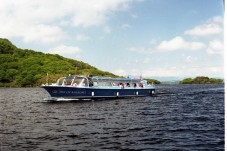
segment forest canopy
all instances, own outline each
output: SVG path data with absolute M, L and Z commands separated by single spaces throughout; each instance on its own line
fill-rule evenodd
M 39 86 L 47 81 L 47 72 L 49 76 L 48 80 L 50 84 L 56 81 L 59 77 L 66 76 L 70 74 L 75 74 L 75 67 L 77 67 L 77 74 L 80 75 L 109 76 L 107 77 L 120 77 L 111 73 L 100 70 L 84 62 L 66 58 L 56 54 L 46 54 L 41 52 L 37 52 L 33 50 L 23 49 L 18 48 L 12 44 L 9 40 L 0 38 L 0 87 L 30 87 Z
M 180 84 L 220 84 L 224 82 L 223 79 L 214 78 L 210 78 L 205 76 L 197 76 L 199 77 L 191 78 L 186 78 L 181 81 L 180 80 Z

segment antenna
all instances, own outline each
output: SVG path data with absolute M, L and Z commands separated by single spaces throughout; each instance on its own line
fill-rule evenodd
M 47 87 L 48 86 L 49 80 L 49 74 L 47 72 L 46 83 Z

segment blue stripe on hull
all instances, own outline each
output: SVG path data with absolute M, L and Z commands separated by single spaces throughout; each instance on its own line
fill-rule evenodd
M 154 88 L 144 89 L 111 89 L 93 88 L 86 88 L 70 87 L 52 86 L 43 86 L 44 90 L 45 88 L 51 96 L 52 97 L 72 98 L 91 98 L 110 97 L 118 97 L 137 96 L 151 96 L 152 94 L 152 90 L 154 93 L 155 89 Z

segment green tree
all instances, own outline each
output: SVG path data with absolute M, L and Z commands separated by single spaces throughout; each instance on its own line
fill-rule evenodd
M 148 84 L 160 84 L 161 82 L 157 80 L 153 79 L 144 79 L 147 80 Z
M 210 78 L 205 76 L 199 76 L 197 77 L 193 78 L 195 79 L 189 78 L 183 79 L 181 82 L 180 80 L 180 84 L 220 84 L 224 82 L 223 79 Z
M 193 79 L 191 78 L 187 78 L 183 80 L 179 83 L 184 84 L 192 84 L 193 83 Z

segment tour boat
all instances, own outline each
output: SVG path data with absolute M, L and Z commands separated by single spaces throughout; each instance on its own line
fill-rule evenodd
M 148 85 L 146 80 L 144 80 L 140 78 L 134 78 L 130 77 L 124 78 L 112 78 L 108 77 L 90 76 L 86 76 L 70 75 L 67 77 L 63 77 L 58 79 L 56 83 L 52 83 L 51 85 L 46 84 L 41 86 L 50 94 L 51 97 L 46 99 L 47 100 L 53 100 L 57 101 L 62 100 L 68 100 L 87 99 L 110 98 L 130 97 L 145 96 L 152 96 L 155 92 L 155 88 L 153 84 L 152 85 Z

